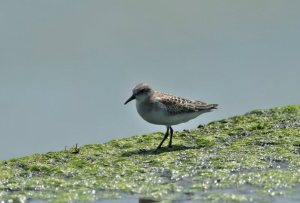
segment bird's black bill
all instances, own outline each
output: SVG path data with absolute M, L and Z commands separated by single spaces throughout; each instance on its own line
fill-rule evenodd
M 125 102 L 124 106 L 125 105 L 132 100 L 136 99 L 135 98 L 135 96 L 133 95 Z

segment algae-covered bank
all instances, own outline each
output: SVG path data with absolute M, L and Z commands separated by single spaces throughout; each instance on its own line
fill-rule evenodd
M 295 201 L 300 200 L 300 141 L 300 105 L 292 105 L 273 109 L 252 111 L 242 116 L 237 116 L 222 120 L 212 122 L 207 125 L 201 125 L 196 129 L 188 131 L 174 133 L 173 142 L 173 148 L 164 147 L 156 152 L 154 152 L 164 133 L 156 133 L 136 136 L 119 140 L 114 140 L 105 144 L 92 144 L 79 147 L 79 153 L 71 153 L 74 149 L 38 154 L 6 161 L 0 163 L 0 199 L 4 202 L 23 202 L 40 199 L 52 202 L 82 202 L 95 201 L 107 198 L 138 198 L 149 199 L 167 202 L 172 201 L 229 202 L 273 202 L 277 199 L 283 199 L 287 201 Z

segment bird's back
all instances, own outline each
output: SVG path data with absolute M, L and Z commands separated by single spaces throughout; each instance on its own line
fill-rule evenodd
M 159 92 L 155 92 L 154 97 L 156 98 L 153 100 L 157 100 L 157 102 L 161 103 L 161 106 L 165 108 L 169 115 L 174 115 L 188 113 L 200 112 L 203 111 L 208 112 L 213 110 L 217 110 L 217 104 L 209 104 L 199 101 L 190 100 L 180 97 L 164 93 Z

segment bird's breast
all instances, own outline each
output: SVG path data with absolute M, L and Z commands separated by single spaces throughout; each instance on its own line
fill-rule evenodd
M 163 108 L 158 108 L 160 107 L 154 104 L 144 102 L 146 103 L 144 103 L 137 101 L 136 103 L 136 107 L 139 114 L 143 119 L 150 123 L 160 125 L 166 125 L 166 121 L 167 119 L 166 114 L 166 110 Z

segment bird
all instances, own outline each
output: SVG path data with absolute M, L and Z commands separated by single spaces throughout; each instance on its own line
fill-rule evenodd
M 173 130 L 171 126 L 187 122 L 190 120 L 195 118 L 204 113 L 213 111 L 218 110 L 218 104 L 209 104 L 199 101 L 190 100 L 180 97 L 156 91 L 148 84 L 144 83 L 140 83 L 135 86 L 132 91 L 132 96 L 126 101 L 124 105 L 135 99 L 136 101 L 136 108 L 139 115 L 146 121 L 152 124 L 161 125 L 165 125 L 167 129 L 163 139 L 155 151 L 161 148 L 162 145 L 169 135 L 170 130 L 170 138 L 168 147 L 172 147 L 172 142 Z

